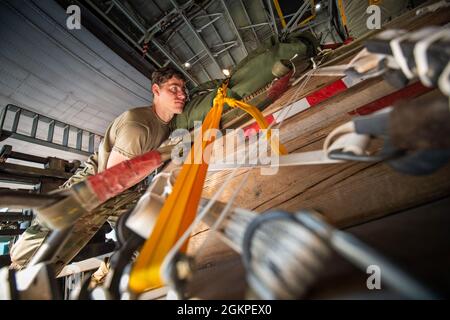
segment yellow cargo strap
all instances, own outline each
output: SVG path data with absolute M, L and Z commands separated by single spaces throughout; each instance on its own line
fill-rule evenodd
M 250 114 L 256 121 L 261 129 L 268 129 L 268 124 L 264 117 L 259 110 L 255 107 L 241 101 L 231 98 L 225 97 L 223 101 L 229 105 L 229 106 L 234 108 L 237 107 Z M 276 145 L 277 141 L 273 141 L 271 138 L 271 129 L 267 130 L 266 138 L 271 144 L 272 150 L 279 155 L 282 154 L 287 154 L 287 149 L 280 143 Z
M 275 6 L 277 12 L 281 22 L 282 28 L 285 28 L 286 26 L 286 22 L 284 18 L 283 13 L 279 4 L 278 0 L 273 0 L 273 2 Z
M 258 109 L 250 105 L 226 97 L 227 83 L 224 83 L 218 90 L 211 109 L 207 115 L 202 125 L 202 131 L 203 137 L 197 137 L 202 141 L 196 141 L 190 151 L 181 170 L 171 193 L 163 205 L 151 235 L 146 241 L 138 256 L 130 274 L 129 289 L 137 294 L 163 285 L 160 273 L 160 268 L 166 255 L 192 222 L 196 215 L 211 154 L 212 148 L 205 148 L 215 141 L 215 130 L 208 129 L 218 129 L 223 109 L 224 102 L 233 107 L 238 107 L 252 115 L 263 130 L 268 128 L 267 123 Z M 286 148 L 280 144 L 277 153 L 286 154 Z M 188 240 L 182 246 L 181 251 L 186 252 Z M 270 128 L 265 138 L 270 139 Z M 202 154 L 203 159 L 194 159 Z M 272 144 L 272 149 L 276 145 Z

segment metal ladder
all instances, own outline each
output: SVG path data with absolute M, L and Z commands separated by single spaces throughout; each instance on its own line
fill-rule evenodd
M 10 104 L 8 104 L 2 111 L 0 115 L 0 142 L 8 138 L 13 138 L 53 148 L 88 156 L 94 152 L 96 138 L 99 142 L 102 136 L 94 133 L 54 119 L 48 117 L 26 109 Z M 43 137 L 39 137 L 38 130 L 42 131 L 42 127 L 48 127 L 47 133 Z M 54 133 L 57 128 L 61 129 L 63 134 L 58 135 Z M 88 144 L 83 144 L 83 138 L 88 139 Z M 31 121 L 31 130 L 29 130 L 29 125 Z M 75 136 L 69 133 L 76 132 Z M 25 124 L 24 128 L 19 126 Z

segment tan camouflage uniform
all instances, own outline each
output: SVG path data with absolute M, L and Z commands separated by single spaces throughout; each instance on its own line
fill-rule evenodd
M 169 124 L 161 122 L 151 108 L 143 107 L 127 111 L 115 120 L 109 127 L 106 133 L 105 138 L 99 148 L 99 153 L 92 154 L 85 163 L 83 169 L 79 170 L 59 188 L 66 189 L 83 180 L 104 170 L 109 155 L 112 150 L 118 151 L 130 158 L 158 148 L 170 134 Z M 114 225 L 120 215 L 134 207 L 140 197 L 146 191 L 146 179 L 140 183 L 106 202 L 94 210 L 84 215 L 76 221 L 70 237 L 56 258 L 56 274 L 78 254 L 80 250 L 84 247 L 106 221 Z M 25 267 L 39 248 L 45 241 L 51 230 L 41 221 L 37 218 L 12 247 L 10 253 L 12 263 L 10 267 L 14 269 L 21 269 Z

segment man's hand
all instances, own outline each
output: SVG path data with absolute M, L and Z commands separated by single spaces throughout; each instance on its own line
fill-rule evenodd
M 108 159 L 107 165 L 106 167 L 107 169 L 113 166 L 126 160 L 129 160 L 129 158 L 116 151 L 112 150 Z

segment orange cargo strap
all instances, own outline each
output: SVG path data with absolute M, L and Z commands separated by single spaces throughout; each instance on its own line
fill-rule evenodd
M 215 140 L 215 130 L 208 129 L 218 129 L 225 102 L 232 107 L 238 107 L 252 115 L 263 129 L 267 129 L 268 125 L 261 113 L 257 108 L 239 101 L 226 97 L 227 83 L 224 83 L 219 89 L 213 102 L 213 106 L 207 115 L 202 125 L 202 131 L 203 137 L 197 137 L 202 141 L 196 141 L 190 151 L 184 163 L 171 193 L 163 205 L 151 235 L 144 244 L 131 271 L 129 283 L 129 289 L 138 294 L 148 290 L 162 286 L 163 282 L 160 275 L 160 269 L 165 257 L 173 246 L 186 230 L 195 218 L 208 168 L 209 158 L 211 154 L 212 148 L 205 148 Z M 286 149 L 280 144 L 277 153 L 286 154 Z M 181 251 L 186 252 L 188 240 L 182 246 Z M 267 132 L 266 138 L 271 140 L 270 128 Z M 194 159 L 202 154 L 203 159 Z M 272 144 L 272 149 L 276 145 Z

